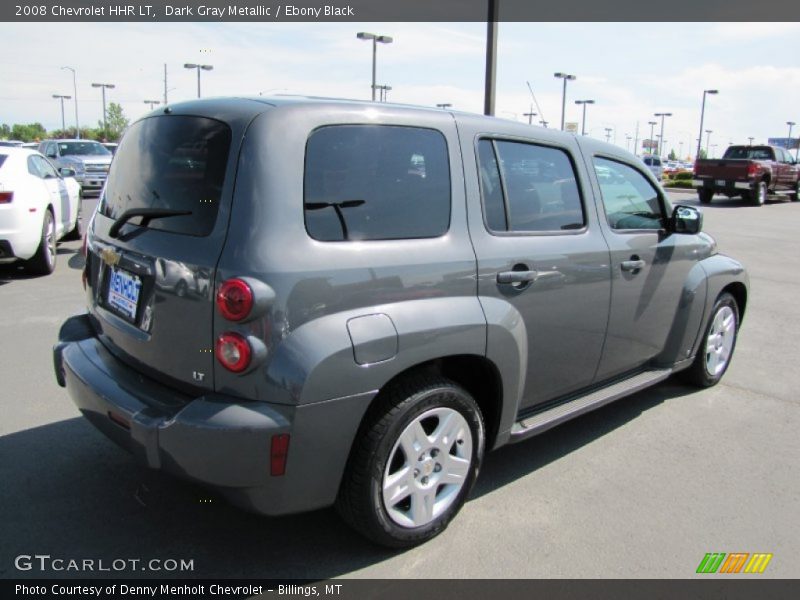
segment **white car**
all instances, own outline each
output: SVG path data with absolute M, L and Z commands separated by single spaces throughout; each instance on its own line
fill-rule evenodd
M 0 264 L 22 261 L 29 271 L 39 274 L 49 274 L 54 270 L 56 262 L 56 242 L 60 239 L 78 239 L 82 236 L 81 189 L 71 169 L 62 169 L 60 173 L 41 153 L 32 150 L 0 146 Z

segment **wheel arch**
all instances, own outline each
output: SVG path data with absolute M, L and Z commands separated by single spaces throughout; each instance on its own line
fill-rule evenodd
M 503 389 L 500 371 L 494 363 L 484 356 L 469 354 L 443 356 L 410 366 L 396 374 L 384 384 L 370 403 L 363 415 L 358 427 L 359 434 L 366 423 L 370 421 L 379 406 L 384 395 L 392 388 L 400 383 L 421 375 L 439 375 L 452 381 L 461 387 L 471 395 L 481 410 L 486 434 L 486 448 L 491 450 L 498 436 L 502 407 Z

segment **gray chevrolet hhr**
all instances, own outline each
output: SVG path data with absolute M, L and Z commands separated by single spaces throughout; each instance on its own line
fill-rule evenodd
M 476 478 L 485 451 L 523 439 L 678 373 L 701 387 L 717 384 L 730 363 L 747 299 L 748 277 L 741 264 L 718 252 L 713 238 L 701 232 L 702 216 L 693 206 L 673 207 L 642 161 L 616 146 L 565 133 L 482 116 L 413 107 L 307 98 L 207 99 L 166 106 L 133 124 L 122 140 L 85 241 L 84 282 L 88 312 L 66 321 L 54 350 L 56 377 L 89 421 L 148 465 L 213 487 L 235 504 L 271 516 L 336 505 L 346 522 L 374 541 L 397 548 L 420 543 L 441 532 L 462 506 Z

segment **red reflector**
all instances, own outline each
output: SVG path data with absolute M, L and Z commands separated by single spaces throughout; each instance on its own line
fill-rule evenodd
M 220 287 L 216 299 L 219 310 L 226 319 L 232 321 L 239 321 L 245 319 L 250 313 L 252 309 L 254 300 L 252 291 L 249 285 L 241 279 L 235 278 L 225 281 Z
M 117 424 L 125 429 L 130 429 L 130 424 L 128 420 L 121 416 L 117 414 L 112 412 L 108 412 L 108 416 L 110 420 Z
M 250 364 L 252 351 L 249 344 L 243 336 L 234 332 L 228 332 L 220 335 L 216 342 L 215 353 L 218 360 L 225 368 L 233 372 L 238 373 L 244 371 Z
M 8 191 L 4 192 L 0 192 L 0 203 L 9 203 L 13 201 L 13 191 Z
M 271 437 L 271 461 L 270 472 L 272 476 L 284 476 L 286 468 L 286 463 L 288 456 L 288 450 L 290 438 L 290 434 L 278 434 Z

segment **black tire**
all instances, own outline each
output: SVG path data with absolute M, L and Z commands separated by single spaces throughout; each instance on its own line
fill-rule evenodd
M 748 196 L 751 203 L 757 206 L 761 206 L 765 203 L 768 191 L 767 182 L 765 181 L 758 181 L 755 186 Z
M 710 204 L 714 194 L 712 190 L 701 188 L 697 190 L 700 203 L 705 204 Z
M 790 197 L 791 201 L 795 202 L 800 201 L 800 179 L 795 185 L 794 190 Z
M 25 267 L 29 272 L 39 275 L 47 275 L 51 273 L 55 270 L 56 262 L 56 243 L 55 220 L 52 211 L 48 208 L 45 212 L 39 246 L 34 256 L 25 262 Z
M 75 225 L 72 230 L 65 235 L 63 239 L 69 241 L 81 240 L 84 232 L 83 225 L 82 194 L 79 194 L 77 216 Z
M 713 308 L 702 338 L 701 345 L 691 367 L 681 373 L 684 381 L 699 387 L 710 387 L 716 385 L 721 379 L 729 366 L 734 353 L 739 327 L 739 309 L 735 299 L 731 294 L 724 292 L 717 300 Z M 733 316 L 733 326 L 731 332 L 724 334 L 732 338 L 724 365 L 713 372 L 709 369 L 709 357 L 714 351 L 710 343 L 710 335 L 720 314 Z M 723 342 L 722 336 L 718 341 Z
M 382 392 L 363 421 L 353 445 L 335 506 L 345 522 L 373 542 L 392 548 L 410 547 L 427 541 L 442 532 L 463 505 L 476 479 L 485 449 L 485 429 L 480 409 L 470 394 L 453 382 L 437 375 L 418 374 L 398 381 Z M 400 435 L 418 425 L 425 433 L 425 440 L 431 440 L 447 420 L 425 416 L 441 410 L 446 418 L 461 424 L 455 412 L 466 422 L 453 437 L 443 436 L 447 456 L 441 457 L 441 451 L 422 444 L 413 451 L 419 456 L 409 457 L 403 449 Z M 426 495 L 436 504 L 442 494 L 444 506 L 437 516 L 431 508 L 430 521 L 419 526 L 398 524 L 407 498 L 409 519 L 413 518 L 415 507 L 411 505 Z M 408 472 L 407 481 L 412 491 L 387 508 L 383 495 L 384 477 L 391 478 L 391 469 Z M 469 454 L 469 465 L 461 468 L 466 474 L 460 487 L 448 494 L 448 488 L 439 482 L 447 474 L 439 461 L 446 464 L 454 458 L 463 464 Z M 466 439 L 466 428 L 472 438 Z M 458 459 L 458 452 L 466 454 Z

